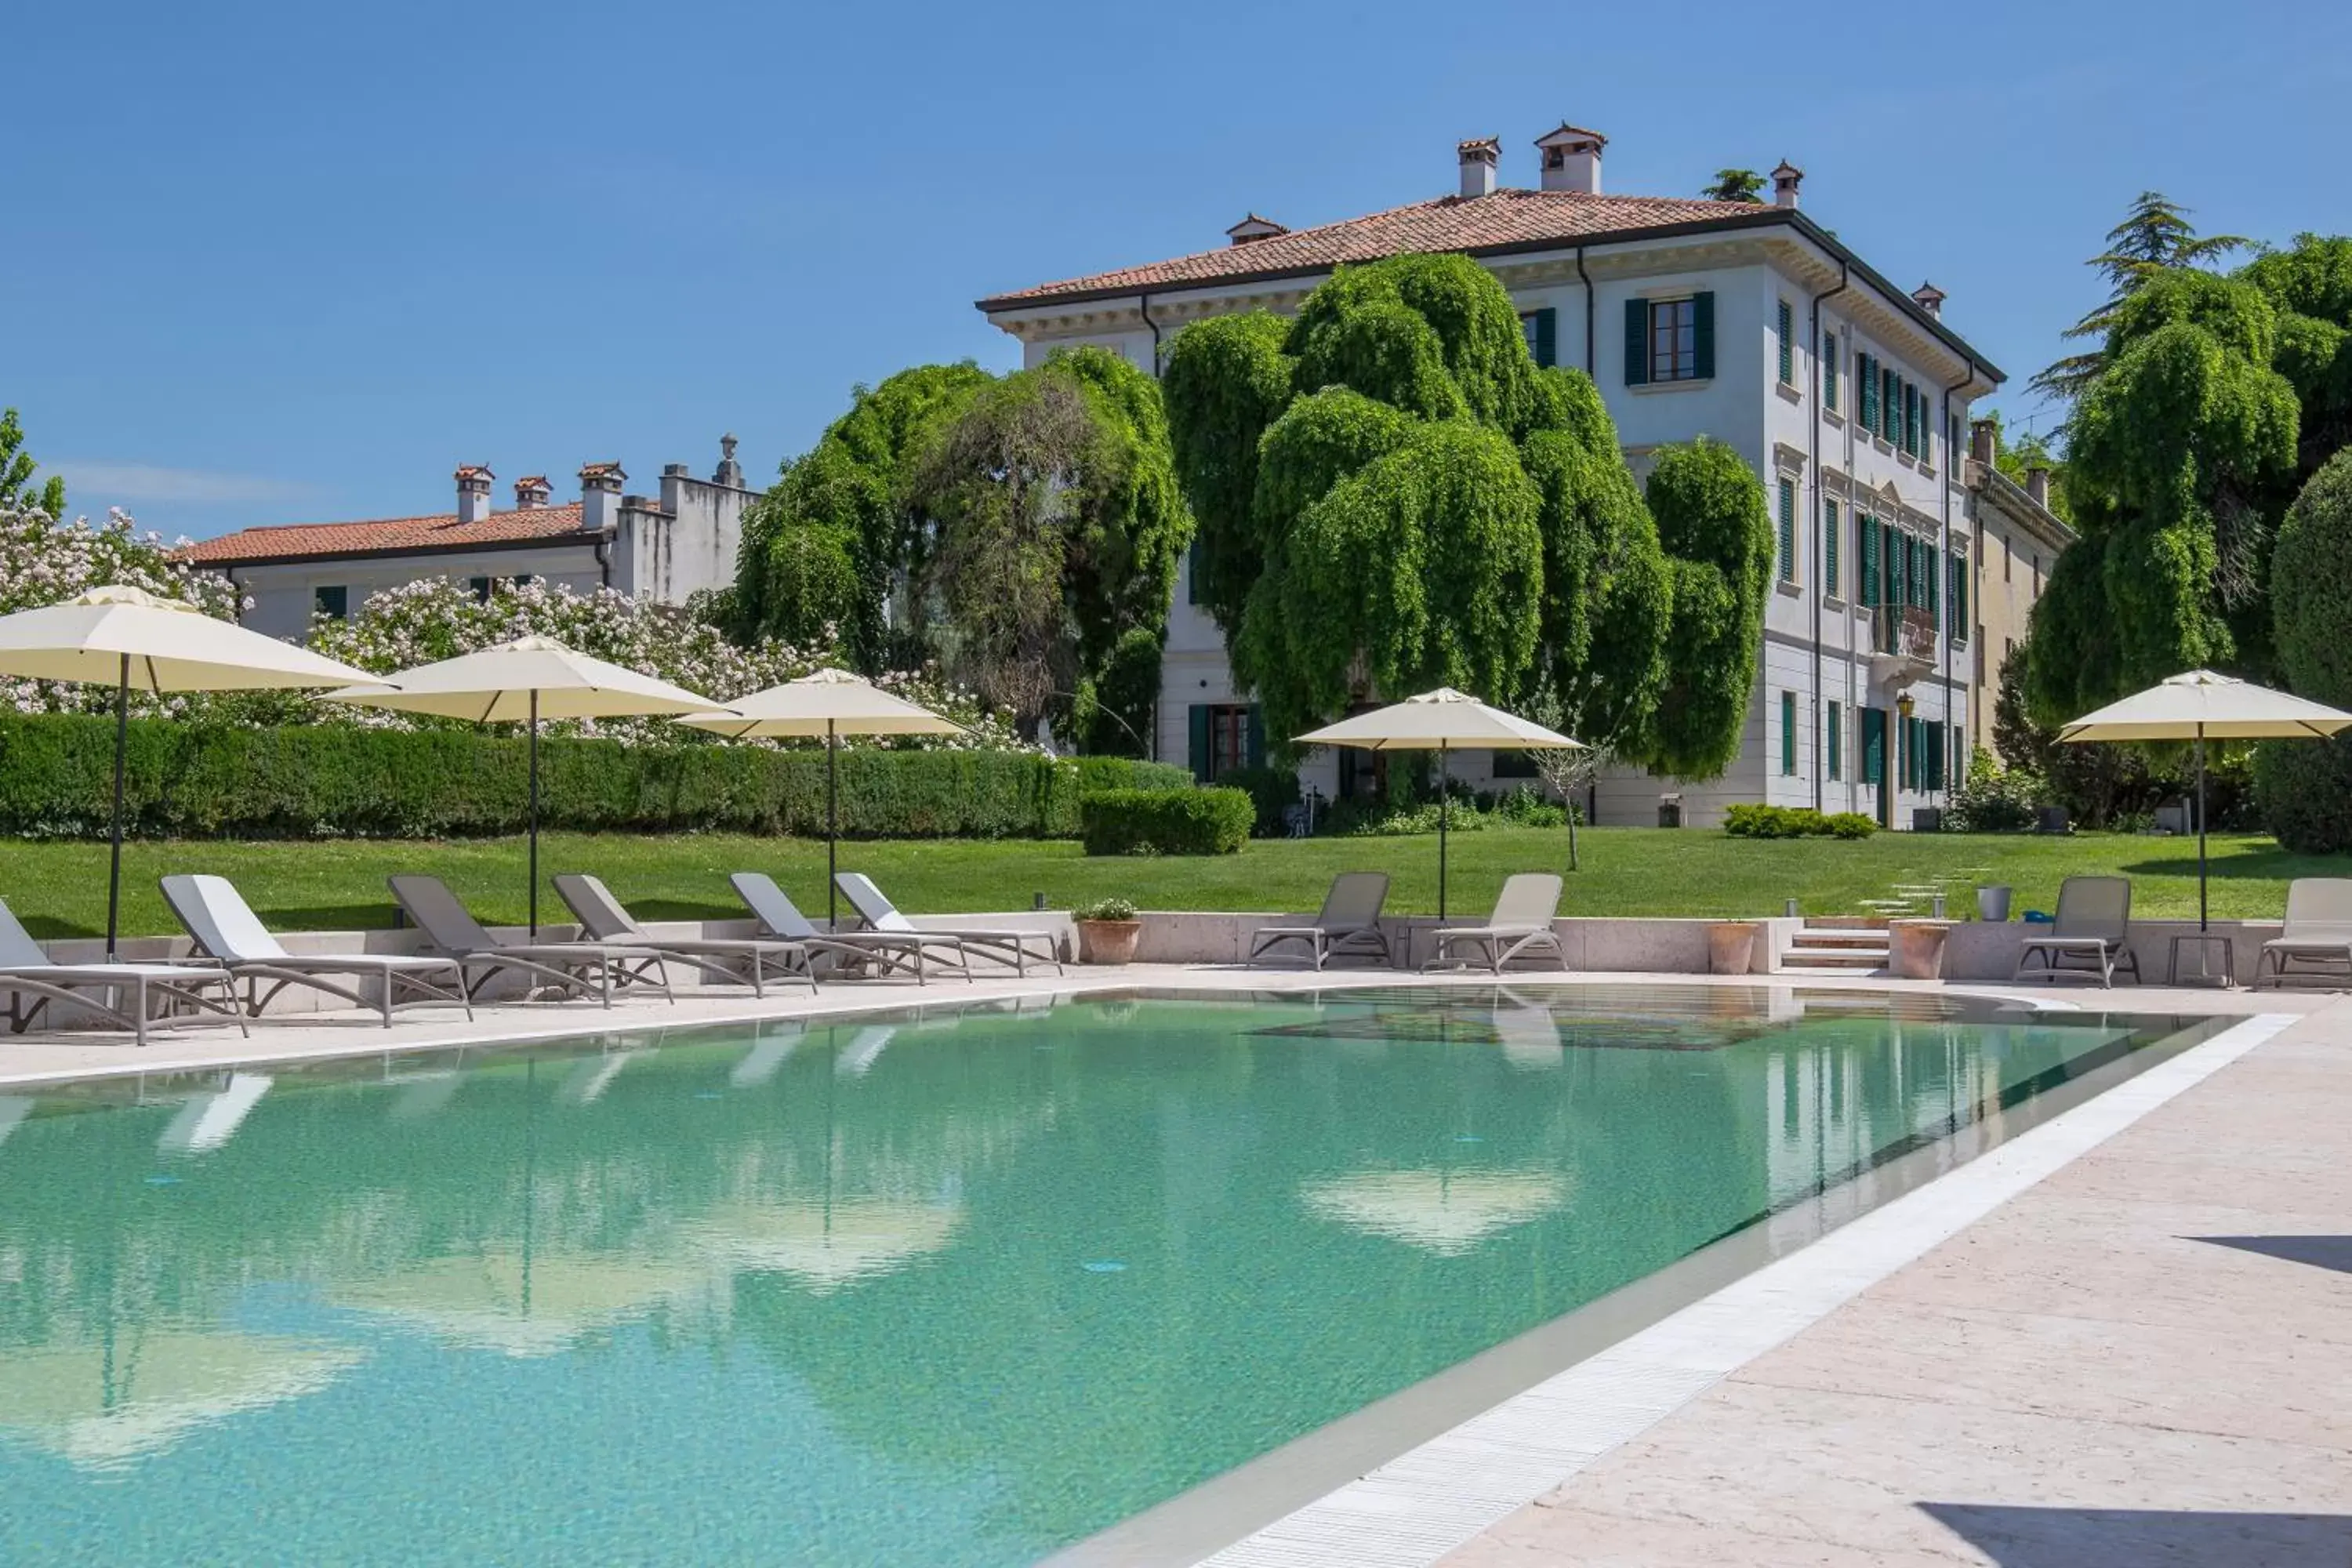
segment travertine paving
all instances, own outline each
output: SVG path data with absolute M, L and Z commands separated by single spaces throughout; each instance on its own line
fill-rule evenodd
M 2352 1562 L 2352 1002 L 2322 1009 L 2110 1139 L 1445 1559 L 1460 1568 L 1516 1568 L 1524 1564 L 2000 1564 L 2004 1568 L 2190 1563 L 2341 1568 Z

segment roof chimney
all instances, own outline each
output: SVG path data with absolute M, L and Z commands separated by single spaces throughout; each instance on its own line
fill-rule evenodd
M 548 505 L 552 492 L 546 476 L 533 475 L 520 478 L 513 484 L 517 510 L 529 510 Z
M 1793 210 L 1799 207 L 1799 190 L 1804 173 L 1785 159 L 1771 172 L 1774 205 Z
M 619 462 L 587 463 L 579 471 L 582 491 L 583 527 L 587 530 L 603 531 L 616 527 L 623 483 L 627 478 Z
M 1924 282 L 1921 286 L 1912 293 L 1913 300 L 1932 317 L 1940 319 L 1941 307 L 1947 297 L 1945 293 L 1930 282 Z
M 1601 162 L 1606 138 L 1595 132 L 1581 129 L 1563 122 L 1558 129 L 1535 141 L 1540 154 L 1542 190 L 1549 192 L 1566 192 L 1597 195 L 1601 191 Z
M 1251 212 L 1242 220 L 1225 231 L 1231 245 L 1242 246 L 1291 232 L 1285 226 Z
M 1973 461 L 1989 469 L 1996 466 L 1998 450 L 1997 426 L 1990 417 L 1972 420 L 1969 426 L 1970 437 L 1969 455 Z
M 455 472 L 457 492 L 457 517 L 460 525 L 482 521 L 490 513 L 490 490 L 495 476 L 486 465 L 461 465 Z
M 2034 463 L 2024 469 L 2025 483 L 2024 487 L 2030 500 L 2047 510 L 2049 502 L 2050 469 L 2045 466 Z
M 739 440 L 731 432 L 720 437 L 721 459 L 712 477 L 712 482 L 736 489 L 744 489 L 744 470 L 735 456 Z
M 1457 145 L 1460 176 L 1460 195 L 1465 199 L 1491 195 L 1496 188 L 1499 147 L 1498 137 L 1461 142 Z

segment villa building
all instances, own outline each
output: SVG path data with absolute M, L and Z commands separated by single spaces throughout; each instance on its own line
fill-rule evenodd
M 1972 558 L 1977 568 L 1976 620 L 1973 636 L 1971 744 L 1990 751 L 1993 747 L 1993 710 L 2004 661 L 2027 635 L 2031 612 L 2042 595 L 2056 555 L 2074 541 L 2074 531 L 2049 509 L 2049 469 L 2029 467 L 2021 486 L 1997 468 L 1997 429 L 1990 420 L 1970 426 L 1970 454 L 1964 471 Z
M 1464 252 L 1489 268 L 1511 293 L 1537 361 L 1582 368 L 1599 385 L 1638 477 L 1660 447 L 1708 435 L 1738 448 L 1762 479 L 1780 545 L 1740 756 L 1723 778 L 1692 783 L 1622 769 L 1599 780 L 1589 806 L 1602 824 L 1654 824 L 1670 805 L 1690 824 L 1719 822 L 1726 806 L 1744 800 L 1865 812 L 1894 826 L 1943 798 L 1967 761 L 1977 679 L 1974 549 L 1962 466 L 1970 405 L 2002 384 L 2002 373 L 1944 323 L 1940 290 L 1902 291 L 1799 209 L 1800 169 L 1780 165 L 1770 205 L 1607 195 L 1601 190 L 1602 136 L 1565 124 L 1538 140 L 1538 188 L 1497 186 L 1498 141 L 1460 143 L 1457 194 L 1297 232 L 1252 213 L 1213 251 L 995 295 L 978 302 L 988 320 L 1022 341 L 1027 364 L 1071 344 L 1101 344 L 1156 371 L 1169 334 L 1204 317 L 1257 309 L 1290 313 L 1339 265 L 1404 253 Z M 1189 566 L 1171 615 L 1156 734 L 1160 755 L 1208 776 L 1253 758 L 1263 739 L 1245 694 L 1236 690 L 1215 624 L 1190 600 Z M 1327 795 L 1352 783 L 1329 758 L 1308 775 Z M 1514 759 L 1464 759 L 1462 773 L 1481 784 Z
M 345 618 L 373 593 L 432 576 L 466 584 L 485 598 L 498 582 L 536 581 L 589 591 L 604 586 L 664 603 L 683 604 L 694 592 L 727 586 L 733 579 L 742 514 L 759 492 L 747 488 L 730 436 L 721 438 L 721 459 L 709 479 L 695 478 L 684 463 L 665 466 L 656 498 L 624 493 L 627 476 L 617 462 L 589 463 L 579 469 L 580 500 L 553 505 L 547 479 L 534 475 L 515 481 L 513 509 L 492 510 L 493 472 L 484 465 L 464 465 L 456 469 L 457 510 L 451 513 L 360 521 L 261 526 L 197 542 L 184 553 L 194 563 L 226 574 L 253 603 L 244 624 L 271 636 L 301 637 L 315 614 Z

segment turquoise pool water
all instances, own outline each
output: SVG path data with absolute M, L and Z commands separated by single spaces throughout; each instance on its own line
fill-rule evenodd
M 1851 993 L 1543 985 L 1205 1001 L 1142 996 L 795 1026 L 583 1041 L 577 1047 L 225 1075 L 0 1100 L 0 1562 L 1019 1563 L 1062 1546 L 1628 1282 L 1855 1173 L 2189 1026 L 2184 1022 Z

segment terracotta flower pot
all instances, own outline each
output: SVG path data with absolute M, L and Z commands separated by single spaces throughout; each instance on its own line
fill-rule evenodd
M 1949 922 L 1927 920 L 1899 920 L 1890 922 L 1890 964 L 1896 977 L 1914 979 L 1940 979 Z
M 1760 927 L 1755 922 L 1719 922 L 1708 926 L 1709 972 L 1720 975 L 1744 975 L 1750 973 L 1755 942 Z
M 1132 963 L 1137 950 L 1142 927 L 1140 920 L 1125 921 L 1080 921 L 1076 922 L 1080 962 L 1084 963 L 1118 966 Z

